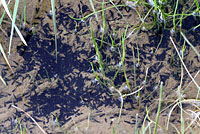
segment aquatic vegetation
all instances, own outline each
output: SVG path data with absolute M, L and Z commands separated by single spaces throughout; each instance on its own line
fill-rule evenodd
M 53 40 L 55 45 L 54 49 L 47 50 L 50 45 L 44 47 L 45 53 L 49 54 L 46 58 L 50 64 L 46 67 L 37 69 L 44 72 L 44 75 L 37 75 L 41 80 L 30 82 L 34 83 L 34 93 L 29 94 L 43 94 L 48 99 L 48 93 L 56 94 L 55 90 L 49 93 L 49 88 L 45 89 L 38 88 L 41 82 L 51 88 L 55 86 L 52 85 L 54 79 L 56 85 L 65 85 L 69 83 L 70 89 L 57 88 L 56 91 L 63 90 L 63 92 L 54 98 L 55 102 L 60 99 L 67 105 L 54 103 L 58 107 L 62 107 L 62 110 L 69 110 L 67 106 L 69 102 L 62 98 L 69 96 L 72 102 L 79 102 L 73 109 L 82 105 L 90 107 L 92 111 L 93 96 L 106 100 L 104 94 L 108 95 L 111 101 L 118 106 L 118 112 L 116 120 L 112 130 L 114 134 L 122 123 L 123 111 L 126 107 L 126 104 L 130 104 L 132 110 L 138 110 L 133 116 L 134 123 L 129 123 L 133 125 L 135 134 L 146 133 L 171 133 L 175 131 L 178 133 L 190 133 L 194 124 L 199 125 L 199 96 L 200 90 L 198 78 L 199 71 L 198 67 L 190 71 L 190 65 L 194 64 L 190 57 L 195 57 L 196 64 L 200 57 L 198 45 L 194 44 L 190 34 L 198 35 L 199 21 L 199 3 L 197 0 L 191 1 L 175 0 L 177 1 L 155 0 L 125 0 L 118 2 L 110 0 L 97 1 L 93 0 L 88 1 L 90 8 L 86 8 L 82 1 L 78 7 L 79 13 L 75 12 L 68 4 L 67 15 L 62 14 L 62 19 L 59 19 L 57 12 L 62 9 L 56 8 L 56 1 L 51 0 L 51 9 L 46 12 L 47 16 L 52 19 L 52 25 L 49 26 L 53 34 L 48 34 L 55 37 L 46 40 Z M 1 18 L 2 23 L 6 13 L 11 21 L 11 26 L 10 39 L 8 49 L 8 55 L 11 54 L 13 36 L 15 29 L 24 45 L 28 45 L 18 27 L 18 16 L 19 0 L 16 0 L 12 16 L 8 1 L 2 0 L 2 4 L 5 11 Z M 92 77 L 83 79 L 77 78 L 77 82 L 73 82 L 72 77 L 70 73 L 75 70 L 76 77 L 83 75 L 74 66 L 86 68 Z M 26 0 L 24 1 L 20 22 L 21 29 L 26 29 L 27 24 L 26 5 Z M 87 89 L 82 92 L 75 85 L 80 82 L 86 79 L 90 79 L 90 84 L 87 85 Z M 12 69 L 6 54 L 5 48 L 0 42 L 0 48 L 3 58 L 13 74 L 15 73 Z M 32 120 L 43 133 L 47 133 L 28 113 L 14 105 L 11 106 L 22 112 Z M 50 122 L 52 128 L 61 128 L 60 120 L 54 115 Z M 186 91 L 192 82 L 195 86 L 189 89 L 198 92 L 193 96 L 194 99 L 187 98 Z M 84 126 L 84 131 L 89 132 L 91 128 L 92 112 L 87 114 L 87 127 Z M 75 115 L 71 118 L 74 128 L 73 132 L 79 133 L 83 131 L 75 120 Z M 20 125 L 20 133 L 26 133 L 27 128 L 23 127 L 19 121 L 13 121 L 13 125 Z M 82 56 L 82 60 L 87 61 L 87 65 L 77 60 L 76 65 L 72 66 L 70 62 Z M 45 60 L 35 61 L 38 57 L 30 61 L 35 65 L 39 65 Z M 181 123 L 178 125 L 171 120 L 173 113 L 177 116 L 176 121 Z M 37 26 L 32 26 L 28 27 L 31 32 L 37 31 Z M 69 39 L 72 37 L 60 37 L 61 35 L 68 36 L 74 34 L 76 41 Z M 0 79 L 5 86 L 7 83 L 3 75 L 0 75 Z M 69 74 L 61 75 L 58 71 L 69 70 Z M 89 53 L 83 55 L 83 52 L 88 52 L 84 46 L 90 47 Z M 44 45 L 36 44 L 35 48 L 40 49 Z M 186 26 L 191 18 L 194 24 Z M 89 98 L 84 98 L 85 94 L 89 94 Z M 192 105 L 189 109 L 184 104 Z M 71 57 L 66 56 L 71 51 Z M 55 57 L 55 62 L 52 62 L 52 57 Z M 67 41 L 67 43 L 63 45 L 62 41 Z M 46 83 L 42 79 L 49 79 Z M 23 100 L 24 102 L 24 95 L 20 94 Z M 34 76 L 26 76 L 32 79 Z M 178 113 L 172 112 L 177 109 Z M 166 127 L 164 120 L 167 119 Z M 192 56 L 187 55 L 194 52 Z M 59 23 L 63 27 L 58 27 Z M 43 37 L 47 33 L 42 33 Z M 74 48 L 74 43 L 78 46 Z M 37 55 L 37 50 L 33 55 Z M 69 66 L 64 66 L 64 64 L 69 64 Z M 176 85 L 172 82 L 176 80 Z M 24 77 L 22 81 L 27 80 Z M 62 31 L 70 31 L 67 33 Z M 192 73 L 196 73 L 195 77 Z M 30 107 L 29 103 L 25 103 Z M 70 24 L 71 27 L 66 27 Z M 191 81 L 189 84 L 188 79 Z

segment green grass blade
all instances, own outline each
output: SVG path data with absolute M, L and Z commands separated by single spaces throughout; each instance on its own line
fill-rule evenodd
M 102 10 L 103 24 L 103 30 L 102 33 L 103 31 L 102 35 L 101 42 L 101 46 L 102 48 L 104 38 L 104 34 L 106 29 L 106 23 L 104 11 L 104 0 L 103 0 L 102 5 Z
M 121 62 L 121 64 L 123 64 L 125 59 L 125 44 L 126 36 L 128 29 L 129 25 L 127 25 L 124 35 L 122 38 L 122 44 L 123 52 Z
M 154 0 L 154 7 L 155 13 L 158 9 L 156 8 L 158 7 L 157 2 L 157 0 Z
M 104 77 L 105 77 L 105 75 L 103 67 L 101 54 L 100 54 L 98 46 L 95 39 L 92 27 L 91 20 L 90 21 L 90 26 L 91 34 L 94 46 L 95 46 L 96 55 L 98 58 L 99 66 L 101 70 L 100 70 Z
M 128 88 L 130 89 L 130 87 L 129 82 L 127 77 L 124 63 L 125 59 L 126 52 L 124 51 L 126 51 L 125 46 L 126 35 L 128 30 L 129 25 L 128 24 L 125 30 L 124 36 L 122 38 L 122 47 L 123 51 L 122 55 L 121 64 L 123 66 L 124 74 Z
M 9 63 L 5 53 L 1 44 L 0 42 L 0 50 L 7 64 L 11 70 L 13 72 L 11 67 Z
M 175 32 L 176 23 L 175 25 L 175 19 L 176 13 L 178 6 L 178 1 L 180 0 L 177 0 L 175 9 L 173 17 L 173 22 L 174 28 L 173 28 Z
M 151 122 L 149 122 L 145 128 L 143 132 L 143 134 L 144 134 L 148 133 L 146 132 L 149 127 L 149 134 L 151 134 L 151 126 L 149 126 L 153 123 Z
M 197 0 L 194 0 L 197 8 L 196 11 L 198 14 L 199 10 L 199 4 Z
M 58 55 L 57 48 L 57 32 L 56 21 L 55 8 L 55 0 L 51 0 L 51 4 L 53 15 L 53 20 L 54 30 L 55 40 L 55 44 L 56 58 L 56 64 L 57 62 L 57 53 Z
M 4 11 L 0 20 L 0 26 L 2 22 L 5 15 L 6 11 Z M 11 0 L 9 0 L 8 4 L 9 4 Z
M 2 22 L 6 12 L 4 10 L 4 12 L 0 20 L 0 26 Z
M 83 20 L 97 13 L 103 12 L 101 11 L 103 10 L 99 10 L 95 12 L 92 12 L 92 13 L 85 16 L 81 18 L 75 18 L 69 15 L 70 18 L 76 20 Z M 107 10 L 114 8 L 120 7 L 124 7 L 127 5 L 114 5 L 116 6 L 111 6 L 107 8 L 104 9 L 104 11 Z
M 14 24 L 14 27 L 20 38 L 23 43 L 27 46 L 27 44 L 20 31 L 15 24 L 16 23 L 13 24 L 13 22 L 12 18 L 6 3 L 5 0 L 1 0 L 3 6 L 6 12 L 10 19 L 11 19 L 13 26 Z
M 91 0 L 89 0 L 91 6 L 93 11 L 95 14 L 96 19 L 98 22 L 98 18 L 97 13 L 94 7 L 93 1 Z
M 154 130 L 154 134 L 158 133 L 157 132 L 157 129 L 159 121 L 159 119 L 161 108 L 162 97 L 163 89 L 163 82 L 161 82 L 160 89 L 160 95 L 158 109 L 156 118 L 156 122 Z
M 148 112 L 149 112 L 146 106 L 146 114 L 143 120 L 142 127 L 141 128 L 142 134 L 145 134 L 145 123 L 148 118 Z
M 22 13 L 20 25 L 23 26 L 27 25 L 26 24 L 26 0 L 24 0 L 23 5 Z
M 180 33 L 182 30 L 182 23 L 184 15 L 184 10 L 183 8 L 182 14 L 180 20 Z
M 105 86 L 107 85 L 99 79 L 101 78 L 99 78 L 96 71 L 95 70 L 92 62 L 90 62 L 91 68 L 92 66 L 92 71 L 93 71 L 96 79 L 99 83 L 104 85 Z
M 13 14 L 12 25 L 10 38 L 9 47 L 9 51 L 8 52 L 10 56 L 10 54 L 11 48 L 14 31 L 14 28 L 17 14 L 19 4 L 19 0 L 16 0 L 15 2 Z
M 182 31 L 181 34 L 186 42 L 190 45 L 190 46 L 195 52 L 198 56 L 199 58 L 200 56 L 199 52 L 195 49 L 195 48 L 186 37 L 183 33 Z

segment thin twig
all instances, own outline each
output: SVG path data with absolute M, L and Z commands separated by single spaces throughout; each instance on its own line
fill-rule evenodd
M 129 96 L 133 95 L 143 89 L 144 86 L 141 87 L 141 88 L 135 91 L 128 94 L 126 94 L 122 95 L 123 98 Z
M 13 107 L 20 111 L 24 112 L 27 116 L 31 118 L 31 119 L 39 128 L 42 132 L 43 134 L 47 134 L 40 126 L 35 120 L 36 119 L 34 119 L 26 112 L 22 109 L 14 105 L 11 106 Z
M 176 50 L 181 62 L 183 65 L 188 74 L 198 89 L 200 90 L 200 87 L 199 86 L 194 79 L 188 70 L 181 57 L 175 44 L 171 36 L 170 35 L 170 39 L 175 49 Z

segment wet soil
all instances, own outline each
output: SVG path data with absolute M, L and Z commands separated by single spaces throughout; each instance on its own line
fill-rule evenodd
M 95 50 L 91 36 L 90 21 L 98 44 L 100 44 L 100 40 L 102 35 L 101 28 L 103 24 L 101 13 L 98 14 L 98 22 L 94 15 L 82 21 L 71 19 L 70 16 L 80 18 L 93 12 L 89 2 L 85 0 L 80 1 L 69 0 L 67 1 L 63 0 L 57 1 L 56 6 L 58 57 L 56 62 L 56 57 L 52 18 L 50 10 L 51 8 L 50 2 L 43 0 L 33 2 L 29 0 L 27 0 L 27 25 L 22 31 L 28 43 L 28 47 L 23 45 L 17 35 L 14 38 L 11 57 L 9 55 L 9 61 L 14 71 L 13 75 L 9 69 L 1 56 L 1 73 L 7 84 L 7 86 L 0 84 L 0 133 L 20 133 L 19 123 L 26 129 L 26 133 L 31 133 L 35 134 L 42 133 L 27 115 L 15 109 L 10 105 L 15 105 L 21 108 L 32 116 L 47 133 L 68 133 L 107 134 L 111 133 L 124 134 L 135 133 L 136 118 L 138 115 L 138 127 L 141 128 L 146 112 L 145 108 L 147 107 L 149 111 L 149 117 L 155 121 L 158 106 L 159 92 L 158 86 L 162 80 L 164 84 L 162 110 L 159 121 L 159 125 L 165 128 L 168 115 L 171 107 L 167 107 L 178 99 L 177 89 L 180 83 L 181 64 L 169 38 L 170 36 L 170 31 L 165 30 L 160 33 L 155 30 L 147 31 L 140 30 L 129 37 L 126 41 L 126 51 L 125 66 L 127 77 L 129 81 L 131 90 L 135 91 L 139 85 L 145 88 L 141 90 L 140 105 L 135 95 L 125 98 L 120 122 L 118 123 L 121 102 L 118 95 L 110 90 L 112 84 L 119 89 L 126 85 L 126 82 L 123 69 L 121 68 L 115 80 L 112 80 L 119 67 L 120 57 L 122 50 L 120 40 L 128 23 L 132 26 L 141 23 L 135 10 L 127 7 L 120 7 L 120 12 L 124 15 L 124 19 L 114 7 L 105 11 L 107 30 L 104 39 L 103 47 L 100 50 L 104 64 L 106 77 L 103 77 L 99 71 L 99 66 L 95 60 Z M 184 61 L 193 77 L 198 72 L 200 65 L 199 58 L 190 47 L 187 43 Z M 196 87 L 193 83 L 188 86 L 191 80 L 186 71 L 184 71 L 183 84 L 184 99 L 195 99 L 198 91 Z M 180 129 L 180 110 L 177 108 L 172 114 L 169 131 L 159 129 L 157 133 L 176 133 L 174 126 Z M 200 33 L 197 29 L 194 33 L 187 33 L 188 38 L 199 52 L 200 50 L 198 36 Z M 1 34 L 1 40 L 5 50 L 8 50 L 7 43 L 10 36 Z M 115 28 L 116 33 L 112 35 L 115 40 L 116 47 L 111 51 L 111 39 L 109 33 L 112 34 Z M 173 37 L 180 51 L 183 41 L 179 36 Z M 2 26 L 7 34 L 10 31 L 7 21 L 4 21 Z M 95 80 L 94 70 L 104 84 Z M 96 10 L 101 10 L 101 4 L 95 3 Z M 184 105 L 184 109 L 194 109 L 192 106 Z M 195 81 L 200 83 L 200 76 L 196 75 Z M 184 117 L 190 121 L 189 115 L 185 114 Z M 140 60 L 138 64 L 138 49 L 140 53 Z M 134 27 L 129 27 L 128 32 L 129 34 Z M 105 7 L 110 7 L 112 4 L 106 4 Z M 162 41 L 158 49 L 157 48 L 162 37 Z M 90 63 L 95 66 L 93 71 Z M 116 3 L 121 3 L 121 1 L 116 1 Z M 200 130 L 197 126 L 195 129 Z

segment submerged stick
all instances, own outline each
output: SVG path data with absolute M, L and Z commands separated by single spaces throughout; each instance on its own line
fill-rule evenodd
M 179 57 L 179 58 L 185 69 L 188 74 L 198 89 L 199 91 L 200 89 L 200 87 L 199 86 L 192 76 L 188 70 L 181 57 L 175 44 L 171 36 L 170 39 Z
M 47 134 L 40 126 L 35 120 L 36 119 L 34 119 L 26 112 L 22 109 L 14 105 L 11 106 L 15 108 L 18 110 L 24 112 L 30 119 L 31 117 L 31 119 L 39 128 L 42 132 L 43 134 Z

